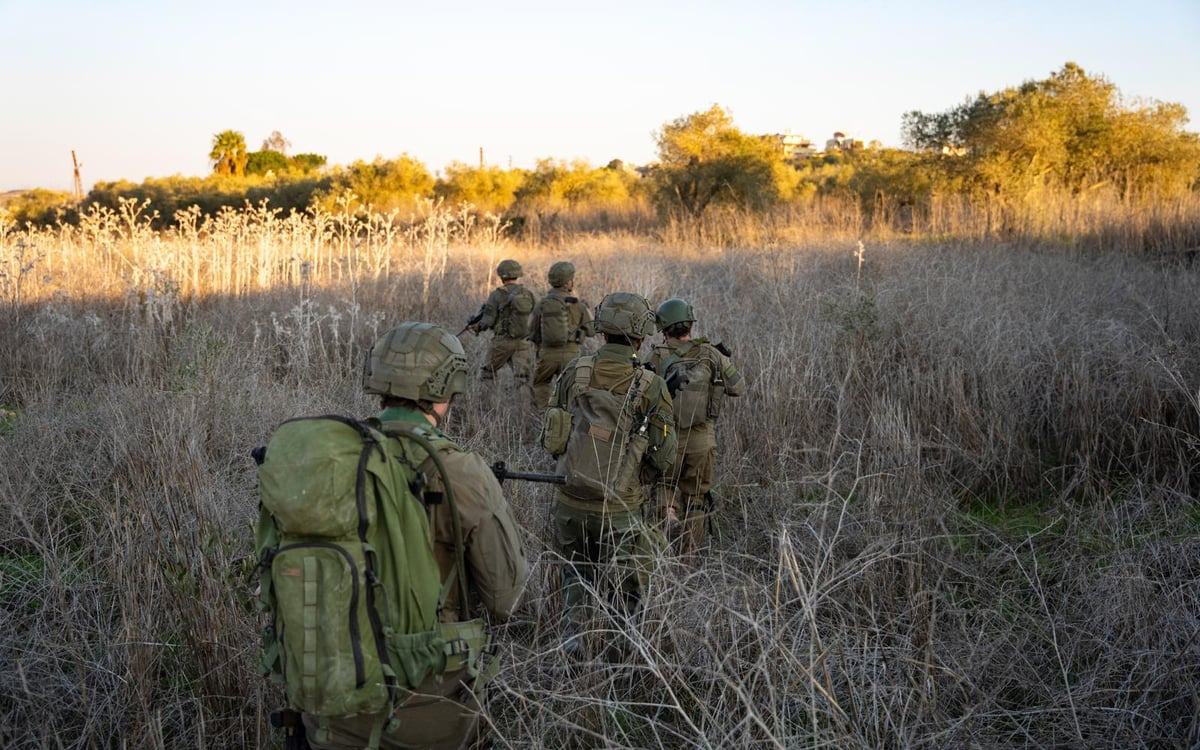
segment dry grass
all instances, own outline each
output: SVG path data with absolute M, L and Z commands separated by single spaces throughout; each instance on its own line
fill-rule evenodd
M 697 569 L 662 560 L 638 621 L 598 620 L 593 644 L 619 643 L 623 660 L 566 667 L 559 658 L 554 551 L 546 533 L 551 493 L 539 485 L 505 484 L 536 564 L 526 606 L 501 632 L 508 659 L 491 699 L 495 738 L 501 747 L 1192 747 L 1200 743 L 1200 571 L 1196 498 L 1200 477 L 1200 276 L 1185 260 L 1143 256 L 1151 237 L 1183 237 L 1197 225 L 1193 207 L 1162 232 L 1140 215 L 1125 229 L 1106 224 L 1120 243 L 998 241 L 967 232 L 968 212 L 955 213 L 956 232 L 870 233 L 862 217 L 815 204 L 806 212 L 759 221 L 725 215 L 706 227 L 668 227 L 660 234 L 563 235 L 551 244 L 518 244 L 463 214 L 436 209 L 411 225 L 353 214 L 281 217 L 261 207 L 158 235 L 146 227 L 139 207 L 52 232 L 0 228 L 0 513 L 0 745 L 7 747 L 241 747 L 270 745 L 265 717 L 280 697 L 256 672 L 258 620 L 247 581 L 255 498 L 251 450 L 285 417 L 320 412 L 370 413 L 357 379 L 362 352 L 378 332 L 405 319 L 426 318 L 457 330 L 486 293 L 498 258 L 519 257 L 537 287 L 554 259 L 575 261 L 581 295 L 593 302 L 617 288 L 692 300 L 702 333 L 730 344 L 750 386 L 722 426 L 720 538 Z M 452 427 L 471 447 L 515 467 L 549 469 L 527 414 L 502 393 L 474 390 L 455 408 Z M 478 364 L 484 342 L 467 339 L 468 355 Z

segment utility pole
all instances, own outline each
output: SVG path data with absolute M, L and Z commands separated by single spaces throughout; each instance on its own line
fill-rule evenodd
M 479 168 L 481 171 L 484 167 L 484 157 L 483 148 L 482 145 L 479 149 Z
M 77 208 L 81 203 L 83 199 L 81 176 L 80 170 L 82 166 L 77 159 L 75 150 L 71 151 L 73 164 L 74 184 L 74 201 Z

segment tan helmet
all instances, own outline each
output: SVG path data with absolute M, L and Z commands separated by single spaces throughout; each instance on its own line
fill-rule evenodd
M 443 328 L 424 322 L 407 322 L 387 332 L 377 340 L 365 360 L 363 376 L 363 388 L 365 393 L 397 397 L 416 402 L 444 403 L 450 401 L 453 396 L 466 390 L 467 382 L 467 361 L 460 341 Z
M 566 261 L 559 261 L 552 264 L 547 275 L 548 283 L 553 287 L 557 288 L 562 287 L 574 279 L 575 273 L 575 267 L 573 263 Z
M 630 338 L 640 339 L 655 333 L 655 314 L 648 301 L 639 294 L 627 292 L 616 292 L 606 296 L 596 308 L 595 319 L 598 330 L 605 333 L 625 335 Z
M 503 280 L 514 279 L 520 278 L 523 274 L 523 269 L 518 261 L 511 259 L 504 259 L 498 265 L 496 271 L 497 275 Z

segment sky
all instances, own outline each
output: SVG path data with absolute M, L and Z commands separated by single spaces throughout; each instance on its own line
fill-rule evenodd
M 0 191 L 32 188 L 71 189 L 73 149 L 77 152 L 85 191 L 98 181 L 209 174 L 213 135 L 230 129 L 242 132 L 251 151 L 276 130 L 292 143 L 290 153 L 317 152 L 334 164 L 410 155 L 435 173 L 455 161 L 504 167 L 533 167 L 540 158 L 645 164 L 656 159 L 655 133 L 665 124 L 718 103 L 746 133 L 798 133 L 821 145 L 836 131 L 899 148 L 905 111 L 944 112 L 976 94 L 1045 78 L 1071 60 L 1114 83 L 1126 98 L 1182 103 L 1193 118 L 1187 129 L 1200 132 L 1200 0 L 1015 0 L 978 3 L 961 0 L 843 0 L 839 2 L 667 0 L 549 0 L 231 1 L 109 0 L 102 2 L 0 0 Z

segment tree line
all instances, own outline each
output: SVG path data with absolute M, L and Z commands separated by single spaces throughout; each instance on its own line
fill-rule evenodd
M 413 215 L 427 201 L 445 201 L 520 223 L 532 217 L 543 221 L 581 212 L 651 212 L 662 220 L 697 220 L 714 211 L 759 212 L 829 194 L 857 199 L 868 214 L 881 203 L 919 210 L 935 198 L 955 195 L 1012 209 L 1033 206 L 1050 195 L 1083 195 L 1102 190 L 1129 204 L 1183 195 L 1200 190 L 1200 136 L 1186 129 L 1187 113 L 1181 104 L 1126 100 L 1113 83 L 1070 62 L 1047 78 L 992 92 L 983 92 L 943 112 L 910 111 L 901 120 L 905 148 L 853 148 L 789 159 L 776 139 L 739 130 L 729 112 L 718 105 L 664 123 L 655 135 L 658 160 L 635 169 L 616 159 L 599 168 L 585 161 L 540 160 L 533 169 L 510 169 L 453 162 L 436 175 L 410 155 L 330 166 L 321 154 L 287 154 L 290 145 L 277 130 L 251 153 L 242 134 L 231 129 L 214 135 L 209 156 L 214 173 L 205 177 L 173 177 L 98 183 L 78 208 L 66 194 L 35 190 L 7 206 L 16 222 L 70 222 L 91 205 L 116 208 L 122 200 L 148 201 L 163 225 L 173 224 L 177 212 L 196 205 L 206 215 L 263 201 L 284 211 L 304 211 L 314 205 L 329 209 L 348 201 L 377 212 Z

